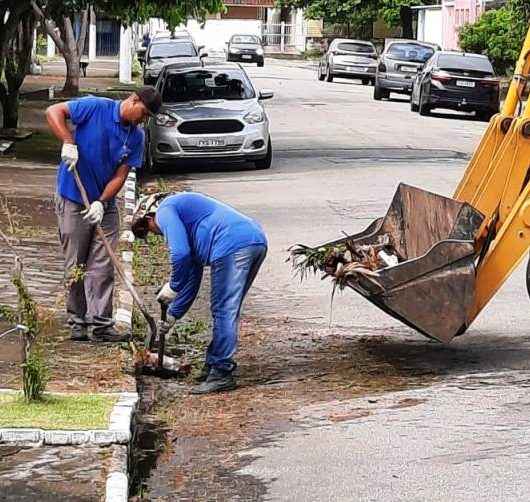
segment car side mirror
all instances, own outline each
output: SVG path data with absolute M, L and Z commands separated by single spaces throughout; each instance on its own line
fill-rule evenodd
M 265 100 L 272 99 L 274 96 L 274 92 L 270 90 L 263 90 L 259 92 L 259 100 Z

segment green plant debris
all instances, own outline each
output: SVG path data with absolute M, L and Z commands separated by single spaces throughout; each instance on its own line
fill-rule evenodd
M 46 393 L 40 401 L 27 403 L 21 393 L 0 393 L 0 427 L 11 427 L 15 428 L 26 427 L 49 429 L 83 430 L 88 429 L 107 429 L 109 424 L 109 416 L 118 397 L 99 394 L 73 395 L 59 395 Z
M 67 285 L 69 287 L 76 283 L 82 282 L 86 275 L 86 264 L 80 264 L 72 267 L 68 270 L 68 274 Z
M 6 305 L 0 305 L 0 319 L 2 319 L 10 323 L 17 323 L 17 315 L 16 311 L 13 307 Z
M 24 397 L 27 402 L 42 400 L 43 394 L 50 374 L 48 369 L 41 354 L 33 347 L 25 362 L 22 364 L 23 374 L 23 389 Z
M 162 285 L 165 281 L 169 273 L 168 256 L 168 252 L 163 237 L 158 235 L 148 234 L 146 241 L 136 240 L 133 245 L 133 271 L 136 283 L 141 286 L 150 285 Z
M 161 178 L 157 178 L 156 183 L 157 187 L 157 191 L 162 192 L 171 192 L 171 189 L 168 183 L 165 179 Z

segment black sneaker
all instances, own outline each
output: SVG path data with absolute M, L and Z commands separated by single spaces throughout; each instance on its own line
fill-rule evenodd
M 121 333 L 117 331 L 114 327 L 108 327 L 103 329 L 93 329 L 90 337 L 90 341 L 94 342 L 113 343 L 118 343 L 130 341 L 131 337 L 129 333 Z
M 74 324 L 71 328 L 70 335 L 70 339 L 73 341 L 87 341 L 89 340 L 88 335 L 88 331 L 86 326 L 78 324 Z
M 206 380 L 199 385 L 193 388 L 189 393 L 197 395 L 227 391 L 235 389 L 237 386 L 236 380 L 232 373 L 223 371 L 216 368 L 211 368 Z

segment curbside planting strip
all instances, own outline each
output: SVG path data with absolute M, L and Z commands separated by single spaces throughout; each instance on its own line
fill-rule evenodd
M 46 445 L 63 446 L 90 444 L 104 446 L 115 444 L 127 444 L 131 441 L 132 435 L 131 428 L 132 418 L 135 411 L 138 399 L 137 393 L 127 393 L 118 393 L 118 399 L 114 406 L 109 418 L 109 428 L 98 430 L 45 430 L 38 428 L 0 428 L 0 444 L 12 444 L 22 446 L 42 446 Z M 1 389 L 0 392 L 10 393 L 13 391 Z M 106 394 L 112 396 L 117 394 Z

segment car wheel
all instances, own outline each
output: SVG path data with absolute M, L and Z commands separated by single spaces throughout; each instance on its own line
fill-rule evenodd
M 418 110 L 420 115 L 425 116 L 429 115 L 431 111 L 431 107 L 430 106 L 426 101 L 425 95 L 423 92 L 420 94 Z
M 317 73 L 317 76 L 319 81 L 323 81 L 325 80 L 325 76 L 322 72 L 322 67 L 323 66 L 319 65 Z
M 269 138 L 268 144 L 267 153 L 265 158 L 254 161 L 255 167 L 258 170 L 263 170 L 268 169 L 271 167 L 272 161 L 272 152 L 273 154 L 271 139 Z
M 151 147 L 150 142 L 146 142 L 145 153 L 145 160 L 144 164 L 145 166 L 145 171 L 149 174 L 155 174 L 159 173 L 160 169 L 160 164 L 153 159 L 151 151 Z
M 388 99 L 391 93 L 387 90 L 383 89 L 379 86 L 378 87 L 377 82 L 374 85 L 374 91 L 373 96 L 375 100 L 380 100 L 384 98 Z
M 333 82 L 334 75 L 333 74 L 331 71 L 329 64 L 327 68 L 326 81 L 329 82 Z
M 258 67 L 264 67 L 264 61 L 259 61 L 257 64 Z
M 370 81 L 370 79 L 362 79 L 361 82 L 362 80 L 362 85 L 369 85 Z

